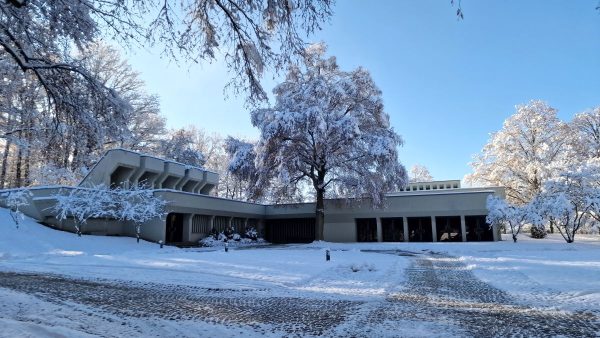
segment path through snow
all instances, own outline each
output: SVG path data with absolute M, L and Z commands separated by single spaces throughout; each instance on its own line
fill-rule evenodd
M 4 307 L 0 312 L 1 321 L 13 334 L 17 326 L 42 328 L 56 336 L 124 336 L 215 336 L 305 336 L 383 337 L 388 336 L 526 336 L 596 337 L 600 331 L 597 313 L 559 311 L 549 308 L 533 308 L 520 303 L 508 294 L 476 278 L 459 259 L 447 255 L 431 254 L 417 254 L 409 257 L 411 266 L 406 270 L 407 278 L 390 283 L 383 296 L 365 300 L 317 299 L 313 296 L 304 298 L 300 292 L 286 298 L 285 292 L 268 288 L 254 289 L 226 289 L 150 283 L 125 283 L 106 280 L 90 281 L 55 275 L 9 272 L 0 272 L 0 296 L 17 293 L 21 298 L 34 297 L 37 309 L 25 308 L 32 299 L 19 301 L 20 306 Z M 382 251 L 378 254 L 406 254 L 398 251 Z

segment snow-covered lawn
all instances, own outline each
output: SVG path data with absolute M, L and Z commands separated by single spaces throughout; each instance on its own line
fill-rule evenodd
M 188 285 L 208 288 L 247 289 L 273 288 L 275 292 L 288 294 L 302 292 L 305 297 L 345 297 L 352 298 L 382 295 L 388 284 L 398 282 L 398 278 L 388 278 L 392 275 L 401 275 L 407 261 L 396 256 L 360 252 L 349 247 L 334 253 L 331 261 L 325 261 L 325 249 L 307 246 L 279 247 L 252 249 L 230 249 L 227 253 L 221 248 L 191 249 L 180 249 L 166 246 L 161 249 L 158 244 L 143 241 L 138 244 L 134 238 L 124 237 L 81 236 L 44 227 L 27 218 L 17 230 L 4 209 L 0 209 L 2 232 L 0 239 L 0 270 L 51 273 L 89 279 L 99 278 L 126 281 Z
M 0 209 L 0 271 L 50 273 L 91 280 L 104 279 L 136 284 L 149 283 L 190 286 L 209 289 L 258 290 L 274 297 L 363 301 L 381 301 L 391 291 L 401 289 L 406 278 L 405 271 L 413 262 L 412 258 L 361 250 L 400 250 L 418 253 L 434 251 L 456 257 L 480 279 L 511 294 L 519 303 L 567 311 L 582 310 L 600 313 L 600 238 L 596 236 L 578 236 L 575 243 L 568 244 L 558 236 L 536 241 L 523 234 L 515 245 L 507 236 L 504 241 L 493 243 L 334 243 L 318 242 L 300 245 L 268 246 L 257 248 L 231 248 L 227 253 L 221 248 L 191 249 L 161 248 L 155 243 L 142 242 L 137 244 L 134 238 L 120 237 L 81 236 L 51 229 L 26 219 L 17 230 L 5 209 Z M 1 306 L 39 301 L 3 288 L 0 284 Z M 9 325 L 16 332 L 24 328 L 12 319 L 11 314 L 0 312 L 0 325 Z M 429 255 L 430 259 L 448 260 L 447 255 Z M 68 326 L 62 332 L 60 328 L 43 328 L 69 335 Z M 325 249 L 331 249 L 331 261 L 325 261 Z M 228 328 L 215 326 L 213 333 Z M 24 332 L 34 333 L 38 328 L 32 327 Z
M 513 243 L 510 235 L 503 235 L 503 242 L 455 243 L 361 243 L 345 244 L 337 243 L 309 244 L 304 247 L 329 247 L 336 250 L 351 249 L 397 249 L 416 252 L 427 250 L 448 254 L 457 257 L 480 279 L 508 292 L 526 303 L 548 307 L 553 306 L 568 310 L 591 310 L 600 311 L 600 235 L 577 235 L 575 243 L 568 243 L 558 234 L 551 234 L 545 239 L 534 239 L 525 234 L 521 234 L 517 243 Z
M 359 251 L 373 249 L 391 250 L 396 249 L 417 252 L 428 250 L 447 253 L 460 258 L 479 278 L 524 300 L 573 309 L 588 308 L 600 309 L 600 236 L 579 235 L 575 243 L 568 244 L 558 235 L 551 235 L 546 239 L 532 239 L 523 234 L 515 245 L 507 236 L 504 241 L 495 243 L 330 243 L 320 242 L 303 245 L 276 246 L 253 249 L 231 249 L 226 253 L 222 248 L 206 249 L 180 249 L 166 246 L 161 250 L 157 244 L 145 242 L 136 243 L 134 238 L 124 237 L 84 236 L 78 238 L 75 234 L 49 229 L 27 218 L 17 230 L 5 209 L 0 209 L 2 232 L 0 239 L 0 270 L 54 273 L 89 279 L 95 278 L 188 285 L 212 288 L 274 288 L 286 293 L 299 292 L 308 297 L 367 297 L 383 295 L 385 289 L 402 280 L 402 272 L 409 262 L 404 257 Z M 325 248 L 332 250 L 330 263 L 325 261 Z

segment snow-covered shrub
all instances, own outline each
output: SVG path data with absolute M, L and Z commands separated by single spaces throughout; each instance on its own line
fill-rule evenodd
M 567 243 L 573 243 L 576 234 L 583 228 L 592 225 L 600 220 L 600 164 L 593 159 L 583 164 L 572 166 L 565 170 L 557 177 L 547 181 L 544 185 L 542 192 L 536 197 L 532 203 L 537 203 L 539 216 L 542 222 L 548 222 L 559 231 Z
M 258 238 L 258 234 L 257 230 L 253 227 L 248 227 L 245 232 L 244 237 L 252 240 L 256 240 Z
M 61 221 L 72 218 L 77 235 L 81 237 L 82 231 L 82 226 L 91 218 L 102 218 L 117 219 L 116 213 L 118 202 L 115 194 L 103 186 L 98 186 L 91 188 L 81 188 L 79 187 L 66 190 L 62 189 L 56 194 L 52 196 L 57 202 L 49 209 L 54 213 L 57 220 Z
M 376 269 L 375 265 L 366 263 L 358 264 L 359 263 L 355 263 L 351 265 L 350 268 L 352 272 L 367 271 L 371 272 L 376 271 Z
M 544 226 L 532 225 L 530 229 L 530 236 L 533 238 L 538 239 L 542 239 L 547 237 L 547 232 Z
M 141 224 L 152 219 L 165 216 L 164 208 L 167 202 L 153 195 L 152 190 L 136 187 L 129 189 L 108 189 L 104 184 L 90 188 L 83 188 L 61 189 L 57 194 L 53 195 L 57 202 L 50 210 L 54 213 L 56 218 L 60 221 L 71 218 L 73 219 L 76 232 L 80 237 L 82 233 L 82 227 L 88 219 L 101 218 L 134 222 L 136 229 L 136 236 L 139 242 Z
M 30 191 L 26 189 L 21 189 L 17 190 L 13 190 L 3 194 L 3 198 L 5 199 L 5 203 L 6 207 L 10 210 L 11 217 L 15 223 L 16 227 L 19 228 L 20 220 L 24 219 L 24 215 L 21 211 L 22 208 L 30 204 L 30 200 L 32 195 Z
M 138 244 L 140 239 L 142 224 L 150 220 L 157 218 L 163 218 L 166 214 L 165 208 L 166 202 L 161 198 L 154 196 L 153 190 L 144 188 L 143 186 L 134 186 L 128 189 L 118 188 L 112 191 L 115 195 L 118 201 L 117 209 L 114 215 L 120 220 L 133 222 L 135 226 L 136 237 Z
M 200 240 L 199 244 L 204 247 L 217 247 L 224 246 L 226 242 L 230 247 L 243 246 L 259 245 L 263 245 L 270 244 L 260 237 L 254 240 L 247 238 L 242 238 L 233 241 L 225 240 L 225 236 L 221 234 L 217 240 L 212 236 L 208 236 Z
M 504 225 L 506 227 L 511 230 L 512 237 L 514 242 L 517 243 L 517 237 L 524 225 L 532 223 L 532 220 L 535 219 L 537 214 L 533 212 L 534 208 L 530 205 L 515 205 L 508 202 L 501 198 L 493 196 L 488 196 L 487 203 L 488 214 L 486 219 L 489 224 L 500 226 Z
M 228 240 L 228 236 L 226 235 L 222 232 L 217 235 L 217 239 L 218 241 L 227 242 Z
M 258 237 L 258 233 L 253 227 L 249 227 L 243 235 L 235 232 L 233 228 L 227 228 L 222 232 L 218 232 L 213 228 L 210 233 L 210 235 L 203 239 L 199 241 L 199 244 L 206 247 L 223 246 L 226 242 L 233 246 L 238 245 L 265 244 L 268 243 L 263 239 Z

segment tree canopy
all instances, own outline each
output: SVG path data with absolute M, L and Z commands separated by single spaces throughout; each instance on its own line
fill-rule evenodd
M 261 134 L 257 147 L 257 164 L 258 176 L 257 187 L 276 186 L 271 192 L 276 196 L 293 196 L 308 185 L 315 192 L 317 220 L 317 239 L 321 238 L 324 213 L 323 199 L 327 191 L 330 197 L 367 198 L 376 206 L 382 206 L 385 193 L 403 186 L 407 180 L 405 168 L 398 162 L 397 148 L 404 142 L 389 124 L 389 116 L 384 110 L 381 94 L 367 70 L 360 68 L 350 71 L 344 71 L 339 68 L 334 57 L 325 58 L 325 44 L 315 44 L 306 49 L 302 64 L 291 67 L 285 80 L 274 88 L 275 104 L 271 107 L 254 110 L 251 115 L 253 125 L 259 128 Z

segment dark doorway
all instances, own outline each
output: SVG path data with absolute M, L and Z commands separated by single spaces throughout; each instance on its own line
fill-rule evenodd
M 436 217 L 436 222 L 437 242 L 462 242 L 461 225 L 461 221 L 460 216 L 442 216 L 440 217 Z
M 409 234 L 409 241 L 414 242 L 433 242 L 432 222 L 430 217 L 409 217 L 407 219 Z
M 183 221 L 184 215 L 179 213 L 171 213 L 167 215 L 166 224 L 165 243 L 178 243 L 183 242 Z
M 467 236 L 467 241 L 493 241 L 493 229 L 486 221 L 486 215 L 479 215 L 477 216 L 465 216 L 465 221 Z
M 315 218 L 293 218 L 291 219 L 276 219 L 266 220 L 265 239 L 272 243 L 278 243 L 282 244 L 287 243 L 309 243 L 315 240 Z
M 404 227 L 403 218 L 399 217 L 400 218 L 381 218 L 382 230 L 382 241 L 387 242 L 399 242 L 404 241 Z
M 357 219 L 356 218 L 357 239 L 358 242 L 377 242 L 377 222 L 375 218 L 361 218 Z

